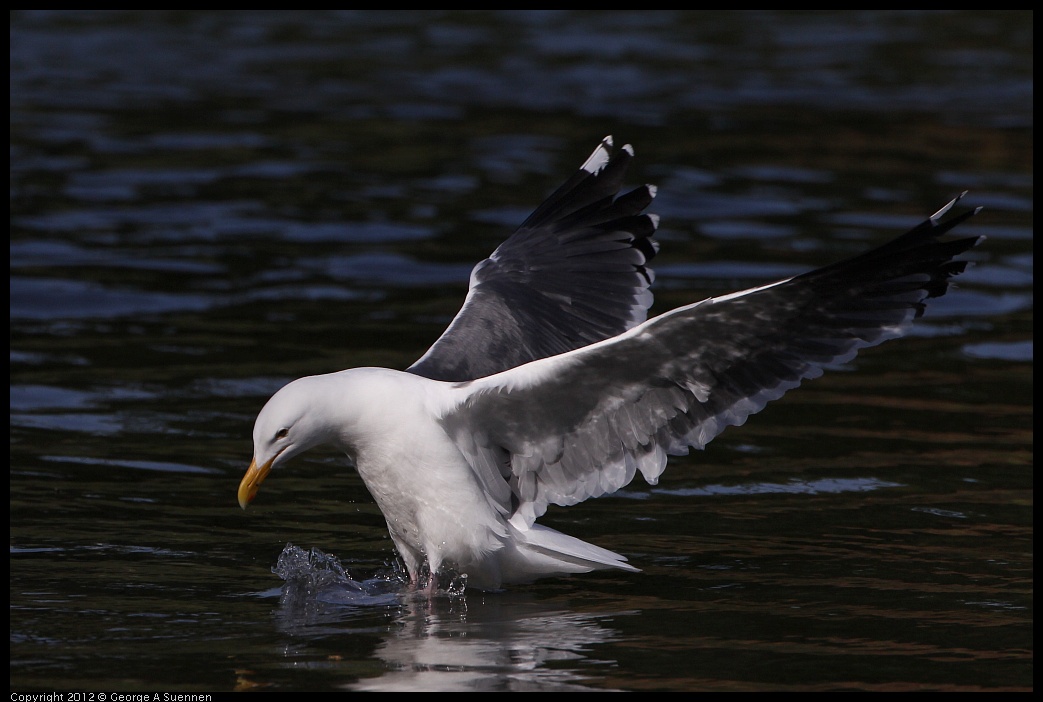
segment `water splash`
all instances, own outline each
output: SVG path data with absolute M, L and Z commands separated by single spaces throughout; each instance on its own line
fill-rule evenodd
M 363 606 L 377 606 L 398 605 L 404 582 L 398 572 L 379 574 L 367 580 L 355 580 L 336 556 L 324 552 L 314 546 L 309 552 L 288 542 L 271 571 L 286 581 L 282 600 L 308 601 Z

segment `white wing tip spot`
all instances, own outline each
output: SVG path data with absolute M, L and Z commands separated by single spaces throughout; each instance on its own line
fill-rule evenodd
M 580 168 L 589 173 L 594 174 L 601 170 L 608 161 L 610 157 L 611 149 L 613 145 L 613 137 L 608 134 Z
M 930 221 L 934 224 L 936 224 L 940 218 L 946 214 L 956 203 L 966 195 L 968 191 L 964 191 L 944 206 L 930 217 Z

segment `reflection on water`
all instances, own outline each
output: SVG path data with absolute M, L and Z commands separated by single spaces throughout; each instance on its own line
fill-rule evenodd
M 435 689 L 453 691 L 577 691 L 610 689 L 601 684 L 592 688 L 587 681 L 596 677 L 598 665 L 612 667 L 613 661 L 590 661 L 590 652 L 619 636 L 606 621 L 611 619 L 562 610 L 550 611 L 523 595 L 504 595 L 492 607 L 468 608 L 465 600 L 452 607 L 431 606 L 415 600 L 409 602 L 399 617 L 399 628 L 383 640 L 374 653 L 384 664 L 385 672 L 377 677 L 363 679 L 346 687 L 358 691 L 422 691 Z M 568 667 L 568 662 L 588 661 L 589 672 Z M 613 618 L 634 613 L 615 613 Z
M 636 689 L 1032 689 L 1032 94 L 1032 14 L 1011 12 L 868 12 L 172 13 L 18 11 L 11 16 L 10 244 L 11 690 Z M 659 487 L 636 482 L 617 495 L 547 514 L 546 524 L 628 556 L 643 573 L 601 573 L 543 581 L 504 593 L 427 598 L 404 596 L 393 575 L 393 551 L 382 516 L 342 457 L 322 454 L 294 461 L 263 501 L 244 515 L 234 502 L 255 415 L 267 397 L 292 378 L 358 365 L 407 366 L 439 335 L 462 301 L 471 269 L 609 132 L 637 149 L 631 183 L 656 182 L 661 225 L 654 311 L 787 276 L 862 250 L 913 224 L 961 191 L 984 210 L 966 232 L 988 236 L 956 290 L 936 303 L 908 338 L 880 347 L 787 397 L 688 458 L 672 461 Z M 305 556 L 286 583 L 272 572 L 288 540 Z
M 737 485 L 709 485 L 693 489 L 679 489 L 675 490 L 657 489 L 652 490 L 652 494 L 667 494 L 679 496 L 747 494 L 782 493 L 825 494 L 847 492 L 862 492 L 887 488 L 902 487 L 899 483 L 888 482 L 873 478 L 826 478 L 815 480 L 791 480 L 786 483 L 764 483 Z
M 279 630 L 297 640 L 335 639 L 370 630 L 373 609 L 386 609 L 392 623 L 372 653 L 383 663 L 385 673 L 376 676 L 368 675 L 344 687 L 362 691 L 421 691 L 435 689 L 450 691 L 584 689 L 585 676 L 569 669 L 555 670 L 550 662 L 584 660 L 593 646 L 613 640 L 615 634 L 604 618 L 546 607 L 525 594 L 503 593 L 497 596 L 440 592 L 432 598 L 423 592 L 410 591 L 404 573 L 387 572 L 360 581 L 353 578 L 337 558 L 313 548 L 310 552 L 288 544 L 273 571 L 286 581 L 279 594 L 279 605 L 274 615 Z

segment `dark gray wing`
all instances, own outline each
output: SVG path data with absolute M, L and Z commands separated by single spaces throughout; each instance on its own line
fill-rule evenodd
M 980 242 L 978 237 L 940 241 L 940 236 L 978 211 L 971 211 L 940 221 L 956 200 L 900 238 L 860 256 L 773 284 L 707 300 L 668 312 L 612 339 L 556 357 L 540 360 L 494 376 L 455 386 L 466 398 L 442 421 L 500 507 L 530 524 L 550 504 L 567 505 L 615 491 L 630 482 L 638 470 L 653 484 L 666 466 L 667 455 L 686 455 L 690 447 L 701 448 L 729 425 L 738 425 L 805 379 L 819 376 L 825 366 L 849 360 L 861 349 L 900 335 L 925 310 L 925 300 L 945 294 L 951 277 L 962 272 L 968 263 L 954 258 Z
M 647 264 L 658 250 L 653 238 L 658 219 L 653 215 L 641 214 L 655 196 L 654 186 L 644 186 L 617 197 L 634 150 L 628 145 L 613 153 L 611 136 L 606 138 L 577 172 L 530 215 L 516 232 L 472 270 L 469 290 L 463 306 L 446 331 L 408 371 L 437 380 L 460 381 L 487 376 L 539 358 L 560 354 L 616 335 L 644 321 L 653 298 L 649 288 L 655 276 Z

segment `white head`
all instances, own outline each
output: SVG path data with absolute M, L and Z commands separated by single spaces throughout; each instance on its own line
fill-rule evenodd
M 296 380 L 280 389 L 266 404 L 256 419 L 253 432 L 254 453 L 251 464 L 239 487 L 238 498 L 240 505 L 245 509 L 272 468 L 313 447 L 332 441 L 335 435 L 330 415 L 324 409 L 328 406 L 322 399 L 328 394 L 319 376 L 310 376 Z
M 408 373 L 378 368 L 355 368 L 334 373 L 301 378 L 285 386 L 272 397 L 257 416 L 253 433 L 254 451 L 253 460 L 239 487 L 238 498 L 243 508 L 254 498 L 260 484 L 274 467 L 318 445 L 330 444 L 347 453 L 354 462 L 365 446 L 384 441 L 385 437 L 429 410 L 424 401 L 425 392 L 442 384 Z

